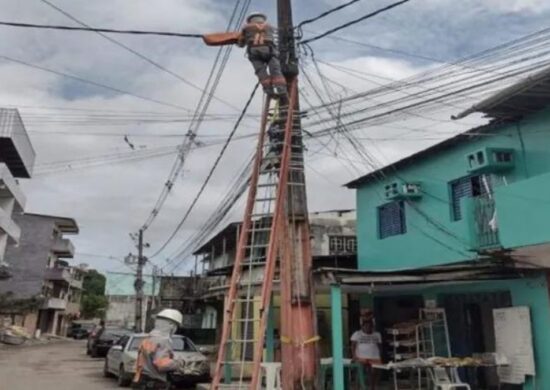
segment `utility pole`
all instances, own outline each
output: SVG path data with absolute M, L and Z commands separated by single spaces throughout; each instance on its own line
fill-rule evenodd
M 142 311 L 143 307 L 144 293 L 143 268 L 146 262 L 146 260 L 143 254 L 143 230 L 140 228 L 138 238 L 138 249 L 137 270 L 135 282 L 136 299 L 135 314 L 135 332 L 140 333 L 143 331 L 142 326 Z
M 286 249 L 281 262 L 281 271 L 285 276 L 281 276 L 281 335 L 291 341 L 282 344 L 282 384 L 284 389 L 316 389 L 316 373 L 319 361 L 319 356 L 317 343 L 316 316 L 311 278 L 312 262 L 306 191 L 305 175 L 303 170 L 290 170 L 288 180 L 287 211 L 287 225 L 285 236 Z M 297 79 L 299 70 L 294 31 L 291 0 L 277 0 L 279 38 L 280 62 L 288 85 L 292 85 Z M 296 94 L 294 109 L 296 116 L 291 143 L 293 163 L 304 164 L 300 107 L 298 94 Z

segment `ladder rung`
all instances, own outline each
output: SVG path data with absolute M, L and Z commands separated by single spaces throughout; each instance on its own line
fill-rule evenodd
M 269 201 L 276 200 L 276 198 L 274 197 L 270 197 L 268 198 L 258 198 L 254 201 L 258 202 L 265 201 Z
M 305 183 L 290 182 L 286 184 L 289 184 L 287 185 L 298 186 L 305 186 Z
M 279 184 L 277 183 L 266 183 L 262 184 L 258 184 L 257 186 L 258 188 L 269 187 L 276 186 Z
M 255 214 L 251 214 L 251 217 L 270 217 L 274 215 L 271 213 L 257 213 Z
M 269 232 L 271 231 L 271 227 L 267 227 L 269 228 L 253 228 L 249 230 L 249 233 L 262 232 Z
M 258 341 L 258 339 L 228 339 L 227 343 L 237 343 L 244 344 L 253 343 Z
M 246 245 L 245 248 L 248 249 L 252 249 L 256 248 L 258 249 L 263 248 L 267 248 L 268 246 L 268 244 L 254 244 L 252 245 Z
M 230 319 L 231 322 L 238 322 L 242 323 L 247 322 L 260 322 L 261 319 L 260 318 L 257 318 L 253 319 L 234 319 L 236 320 Z
M 246 299 L 240 298 L 238 298 L 233 301 L 238 302 L 244 303 L 247 302 L 261 302 L 261 299 L 259 298 Z
M 263 262 L 246 262 L 242 264 L 242 267 L 259 266 L 263 266 L 267 263 L 265 261 Z

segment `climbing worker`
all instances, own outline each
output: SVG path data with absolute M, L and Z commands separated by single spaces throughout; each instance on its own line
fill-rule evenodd
M 253 12 L 247 18 L 246 23 L 242 28 L 238 43 L 240 47 L 247 47 L 247 51 L 248 57 L 254 68 L 256 74 L 266 93 L 272 96 L 283 96 L 287 94 L 286 81 L 282 73 L 281 66 L 278 57 L 278 51 L 276 45 L 274 36 L 275 34 L 273 26 L 268 23 L 266 15 L 259 12 Z
M 179 311 L 172 309 L 164 309 L 157 314 L 155 318 L 154 328 L 142 342 L 139 348 L 137 363 L 136 373 L 133 380 L 138 389 L 170 389 L 169 374 L 178 371 L 183 371 L 185 364 L 183 361 L 174 360 L 174 356 L 171 338 L 182 324 L 183 316 Z

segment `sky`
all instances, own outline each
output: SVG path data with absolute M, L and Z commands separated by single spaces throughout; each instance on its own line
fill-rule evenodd
M 0 107 L 18 108 L 37 154 L 35 176 L 20 181 L 27 198 L 26 211 L 76 218 L 81 234 L 71 237 L 78 253 L 71 263 L 86 263 L 99 270 L 128 271 L 121 259 L 135 247 L 128 234 L 138 230 L 151 211 L 176 157 L 175 153 L 123 162 L 114 162 L 83 168 L 87 161 L 102 161 L 120 154 L 136 153 L 124 139 L 125 134 L 139 153 L 173 150 L 183 141 L 189 125 L 180 119 L 193 111 L 200 97 L 200 91 L 181 81 L 181 77 L 198 86 L 204 85 L 218 49 L 204 46 L 201 40 L 162 37 L 108 35 L 162 66 L 163 70 L 95 33 L 38 30 L 1 27 L 4 38 L 0 40 Z M 379 76 L 383 80 L 404 78 L 545 28 L 550 14 L 550 2 L 543 0 L 413 0 L 405 5 L 336 33 L 336 37 L 362 42 L 368 46 L 324 38 L 310 45 L 318 60 Z M 224 31 L 236 0 L 47 0 L 52 4 L 94 27 L 202 33 Z M 369 171 L 369 167 L 342 161 L 350 151 L 329 146 L 330 153 L 323 153 L 318 142 L 312 141 L 306 154 L 309 208 L 313 211 L 354 207 L 354 193 L 342 185 Z M 255 76 L 242 50 L 234 48 L 215 95 L 220 99 L 212 102 L 207 112 L 229 120 L 205 121 L 198 131 L 198 143 L 218 142 L 226 137 L 255 83 Z M 220 144 L 195 149 L 190 153 L 165 205 L 145 235 L 151 253 L 162 244 L 189 206 L 220 149 Z M 229 184 L 255 147 L 253 137 L 232 143 L 195 210 L 167 250 L 150 261 L 162 267 L 176 247 L 199 227 L 220 201 Z M 76 25 L 73 21 L 43 0 L 0 1 L 4 21 L 51 24 Z M 389 163 L 428 146 L 437 140 L 411 137 L 377 142 L 364 138 L 365 147 L 378 157 L 381 163 Z M 303 28 L 306 38 L 387 5 L 391 1 L 363 1 Z M 294 20 L 298 22 L 345 2 L 334 0 L 294 0 Z M 365 91 L 376 86 L 322 65 L 327 77 L 353 91 Z M 262 99 L 257 95 L 237 135 L 257 132 Z M 275 17 L 275 1 L 254 0 L 249 8 Z M 43 68 L 74 75 L 115 88 L 110 90 L 48 72 Z M 467 129 L 467 123 L 461 125 L 441 124 L 437 130 L 447 136 Z M 360 130 L 371 135 L 397 135 L 396 127 L 380 127 Z M 192 259 L 185 259 L 175 272 L 186 272 L 192 268 Z M 241 219 L 241 208 L 236 208 L 227 221 Z M 311 61 L 304 57 L 305 70 L 311 69 Z M 414 119 L 408 118 L 400 126 L 415 124 Z M 23 65 L 21 61 L 44 69 Z

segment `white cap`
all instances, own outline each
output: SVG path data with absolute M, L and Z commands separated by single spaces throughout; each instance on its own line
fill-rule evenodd
M 247 17 L 247 23 L 250 23 L 250 20 L 255 17 L 260 17 L 264 19 L 265 20 L 267 20 L 267 17 L 264 13 L 260 12 L 251 12 Z
M 170 320 L 174 322 L 179 326 L 181 326 L 183 321 L 183 316 L 178 310 L 172 309 L 163 309 L 163 310 L 159 312 L 156 316 L 156 318 L 162 318 Z

